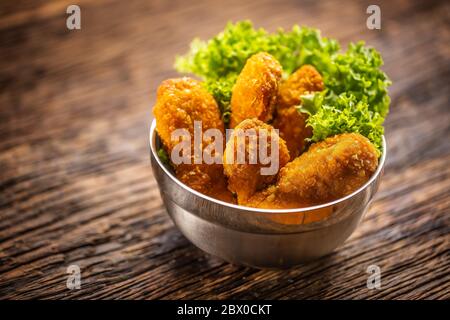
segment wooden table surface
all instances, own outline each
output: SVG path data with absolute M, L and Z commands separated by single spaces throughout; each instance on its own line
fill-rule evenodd
M 333 298 L 411 298 L 450 299 L 450 109 L 449 100 L 450 66 L 450 6 L 448 1 L 277 1 L 161 1 L 79 0 L 82 30 L 70 31 L 65 27 L 66 9 L 72 1 L 15 1 L 1 1 L 0 11 L 0 298 L 124 298 L 167 299 L 190 298 L 200 299 Z M 246 18 L 271 31 L 297 23 L 321 28 L 322 34 L 339 39 L 344 46 L 350 41 L 364 40 L 381 51 L 385 61 L 384 69 L 393 81 L 391 111 L 386 123 L 388 150 L 387 164 L 382 184 L 371 209 L 352 237 L 334 253 L 314 262 L 284 271 L 265 271 L 232 265 L 205 254 L 188 242 L 174 226 L 165 211 L 149 164 L 148 131 L 157 86 L 164 79 L 177 75 L 172 66 L 175 55 L 187 51 L 190 40 L 196 36 L 207 38 L 220 31 L 227 21 Z M 382 30 L 368 30 L 366 8 L 371 3 L 379 3 L 382 15 Z M 70 290 L 66 288 L 67 267 L 75 264 L 81 268 L 81 290 Z M 381 290 L 369 290 L 366 286 L 368 265 L 381 267 Z

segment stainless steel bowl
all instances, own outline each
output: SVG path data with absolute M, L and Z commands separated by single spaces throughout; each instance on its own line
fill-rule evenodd
M 328 254 L 345 241 L 355 229 L 367 210 L 378 188 L 383 171 L 386 155 L 386 143 L 383 136 L 383 153 L 380 159 L 378 169 L 366 184 L 348 196 L 322 205 L 298 209 L 275 210 L 259 209 L 230 204 L 204 195 L 186 186 L 177 179 L 170 168 L 161 162 L 156 152 L 161 145 L 155 129 L 157 123 L 153 120 L 150 131 L 150 153 L 153 172 L 159 186 L 160 193 L 168 213 L 179 230 L 195 245 L 206 252 L 230 262 L 260 268 L 287 268 Z M 328 217 L 320 221 L 323 216 Z

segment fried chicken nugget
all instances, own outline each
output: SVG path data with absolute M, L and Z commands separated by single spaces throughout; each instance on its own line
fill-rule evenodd
M 297 110 L 294 106 L 287 108 L 281 108 L 277 111 L 277 115 L 274 121 L 273 126 L 279 130 L 279 134 L 286 142 L 291 157 L 295 158 L 301 154 L 304 149 L 306 145 L 305 139 L 312 137 L 312 128 L 307 125 L 306 121 L 308 117 L 307 113 L 302 113 Z
M 267 53 L 261 52 L 250 57 L 239 75 L 233 89 L 231 101 L 231 116 L 230 127 L 234 128 L 242 121 L 246 119 L 256 118 L 264 122 L 271 121 L 276 102 L 279 83 L 282 73 L 282 68 L 279 62 L 273 57 Z
M 291 157 L 295 158 L 300 155 L 304 148 L 306 143 L 305 139 L 312 136 L 312 129 L 305 125 L 308 115 L 297 111 L 295 107 L 301 104 L 300 96 L 307 92 L 322 91 L 324 86 L 322 77 L 316 69 L 310 65 L 304 65 L 296 71 L 285 81 L 281 84 L 279 89 L 276 116 L 273 124 L 275 128 L 279 129 L 280 136 L 285 140 L 290 153 Z
M 218 106 L 215 100 L 203 87 L 200 82 L 190 78 L 184 77 L 185 78 L 171 79 L 162 82 L 157 91 L 157 100 L 153 110 L 156 121 L 156 130 L 170 156 L 174 148 L 179 142 L 171 139 L 172 132 L 177 129 L 186 129 L 190 133 L 191 149 L 191 162 L 187 164 L 183 163 L 176 165 L 172 162 L 177 178 L 190 187 L 204 194 L 229 202 L 235 202 L 232 194 L 227 190 L 226 183 L 226 179 L 223 173 L 223 164 L 206 164 L 203 160 L 201 164 L 194 164 L 194 121 L 201 121 L 202 129 L 202 133 L 211 128 L 218 129 L 224 138 L 224 127 Z M 203 138 L 202 146 L 202 150 L 214 143 L 213 139 L 207 139 Z
M 228 187 L 230 191 L 236 194 L 239 204 L 245 204 L 249 198 L 259 190 L 264 188 L 275 181 L 279 170 L 282 167 L 289 161 L 289 154 L 284 141 L 280 139 L 275 129 L 271 126 L 256 119 L 248 119 L 241 122 L 234 130 L 227 143 L 224 155 L 224 171 L 228 179 Z M 265 148 L 266 161 L 261 155 L 261 149 Z M 260 169 L 272 167 L 272 170 L 263 171 Z M 274 162 L 268 164 L 269 160 Z
M 376 150 L 372 143 L 365 137 L 357 133 L 344 133 L 326 139 L 311 146 L 309 150 L 286 165 L 280 171 L 276 185 L 270 187 L 251 198 L 246 205 L 262 208 L 297 208 L 325 203 L 345 196 L 356 190 L 368 181 L 377 168 L 378 164 L 378 158 Z
M 324 85 L 322 77 L 318 71 L 314 67 L 310 65 L 304 65 L 289 76 L 287 80 L 281 83 L 278 96 L 278 108 L 288 108 L 300 104 L 301 102 L 300 96 L 307 92 L 312 92 L 321 91 L 324 89 Z

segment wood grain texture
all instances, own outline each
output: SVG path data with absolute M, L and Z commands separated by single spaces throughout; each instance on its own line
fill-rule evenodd
M 82 30 L 69 32 L 65 27 L 67 1 L 1 1 L 0 11 L 0 298 L 26 299 L 30 298 L 65 299 L 91 298 L 160 299 L 198 298 L 205 299 L 299 298 L 440 299 L 450 299 L 450 115 L 449 94 L 450 72 L 450 6 L 448 1 L 376 1 L 382 9 L 382 30 L 366 29 L 366 7 L 375 1 L 237 1 L 147 1 L 89 0 L 77 1 L 82 11 Z M 323 34 L 338 39 L 345 45 L 350 41 L 364 40 L 381 51 L 385 61 L 384 69 L 393 80 L 391 112 L 386 123 L 388 154 L 385 175 L 379 192 L 366 218 L 349 240 L 334 253 L 314 262 L 286 271 L 263 271 L 231 265 L 203 253 L 188 242 L 175 228 L 165 212 L 150 168 L 147 141 L 156 88 L 162 80 L 176 75 L 172 67 L 175 55 L 186 51 L 193 36 L 209 37 L 221 30 L 227 21 L 247 18 L 272 31 L 281 26 L 286 28 L 296 23 L 320 28 Z M 70 291 L 66 287 L 66 267 L 77 263 L 82 269 L 82 289 Z M 379 265 L 382 271 L 382 290 L 368 290 L 366 267 L 372 264 Z

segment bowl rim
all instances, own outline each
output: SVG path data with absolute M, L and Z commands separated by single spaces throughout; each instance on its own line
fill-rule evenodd
M 153 119 L 150 128 L 149 138 L 150 150 L 158 165 L 170 179 L 182 188 L 205 200 L 227 207 L 244 211 L 263 214 L 285 214 L 298 213 L 312 211 L 330 207 L 352 198 L 361 192 L 374 182 L 381 173 L 384 168 L 387 150 L 387 146 L 385 136 L 382 134 L 382 143 L 383 151 L 379 161 L 377 169 L 375 172 L 365 184 L 350 194 L 336 200 L 322 204 L 313 206 L 289 209 L 263 209 L 244 206 L 234 204 L 219 200 L 203 194 L 189 187 L 176 178 L 166 167 L 162 162 L 157 153 L 155 142 L 156 142 L 156 119 Z

